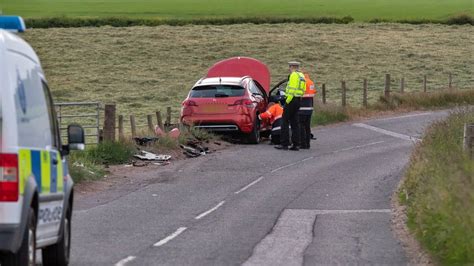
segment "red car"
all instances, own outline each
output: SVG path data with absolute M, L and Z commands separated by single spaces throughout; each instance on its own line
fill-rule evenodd
M 267 66 L 256 59 L 244 57 L 235 57 L 217 63 L 209 69 L 207 75 L 195 84 L 182 104 L 181 117 L 181 122 L 187 125 L 216 132 L 221 132 L 240 133 L 251 143 L 255 144 L 259 143 L 261 133 L 268 134 L 271 129 L 271 125 L 266 121 L 260 121 L 257 116 L 261 113 L 266 111 L 270 90 L 270 73 Z

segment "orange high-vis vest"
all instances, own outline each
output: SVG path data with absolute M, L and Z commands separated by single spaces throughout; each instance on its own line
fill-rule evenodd
M 283 113 L 283 109 L 280 104 L 277 103 L 269 107 L 267 111 L 259 115 L 260 118 L 263 119 L 270 119 L 270 123 L 272 124 L 277 120 L 282 118 Z
M 312 81 L 307 73 L 304 74 L 304 75 L 306 82 L 306 89 L 305 93 L 303 97 L 314 97 L 317 92 L 315 86 L 314 82 Z

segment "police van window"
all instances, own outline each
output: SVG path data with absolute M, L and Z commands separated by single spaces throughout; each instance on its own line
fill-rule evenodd
M 0 94 L 0 152 L 2 148 L 3 138 L 2 140 L 3 125 L 3 121 L 2 108 L 3 110 L 2 103 L 2 94 Z
M 18 144 L 24 147 L 41 148 L 52 147 L 54 144 L 48 107 L 40 76 L 38 75 L 37 68 L 26 60 L 24 60 L 24 67 L 17 69 L 16 91 L 14 96 L 16 109 L 18 129 Z
M 49 117 L 49 118 L 51 125 L 51 132 L 53 139 L 53 146 L 56 147 L 60 147 L 60 139 L 58 123 L 54 105 L 52 99 L 49 89 L 46 83 L 42 80 L 43 93 L 44 93 L 46 100 Z

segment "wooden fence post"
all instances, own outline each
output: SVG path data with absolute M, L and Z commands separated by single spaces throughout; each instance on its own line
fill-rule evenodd
M 171 107 L 167 107 L 167 111 L 166 118 L 165 126 L 168 126 L 168 128 L 171 124 Z
M 322 85 L 322 103 L 325 104 L 326 104 L 326 85 L 324 82 Z
M 163 126 L 161 113 L 160 111 L 156 111 L 157 124 L 160 129 L 164 129 Z
M 154 132 L 153 119 L 152 115 L 147 115 L 147 120 L 148 128 L 150 132 Z
M 474 132 L 474 124 L 465 124 L 464 127 L 464 135 L 463 146 L 463 150 L 468 153 L 471 159 L 473 159 L 474 157 Z
M 448 88 L 451 89 L 452 89 L 452 75 L 453 74 L 449 73 L 448 82 Z
M 341 85 L 342 97 L 342 106 L 345 107 L 346 105 L 346 83 L 345 81 L 341 81 Z
M 405 81 L 404 77 L 402 77 L 400 83 L 400 93 L 402 93 L 403 95 L 405 88 Z
M 136 137 L 136 126 L 135 119 L 134 115 L 130 115 L 130 120 L 132 135 L 132 137 Z
M 367 79 L 364 79 L 363 84 L 363 105 L 366 109 L 367 107 L 367 96 L 368 84 Z
M 390 91 L 391 79 L 390 74 L 386 74 L 385 77 L 385 83 L 384 94 L 386 99 L 390 98 Z
M 104 138 L 104 141 L 115 141 L 116 120 L 116 105 L 114 104 L 105 104 L 104 127 L 103 131 L 104 130 L 103 134 Z
M 423 90 L 426 94 L 427 90 L 427 77 L 425 74 L 423 77 Z
M 119 136 L 119 140 L 123 140 L 125 138 L 124 135 L 123 119 L 123 115 L 119 115 L 118 118 L 118 126 Z

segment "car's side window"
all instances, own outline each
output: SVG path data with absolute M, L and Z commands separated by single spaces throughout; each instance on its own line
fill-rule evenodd
M 250 90 L 252 94 L 257 94 L 263 96 L 262 92 L 259 89 L 252 80 L 249 85 L 250 85 Z
M 49 89 L 45 81 L 43 80 L 42 79 L 42 84 L 43 90 L 45 97 L 48 110 L 49 119 L 51 123 L 51 132 L 53 140 L 53 146 L 57 148 L 61 147 L 60 146 L 60 138 L 58 122 L 56 114 L 55 109 Z
M 267 97 L 267 94 L 263 88 L 258 82 L 254 81 L 256 88 L 259 92 L 259 94 L 265 97 Z

